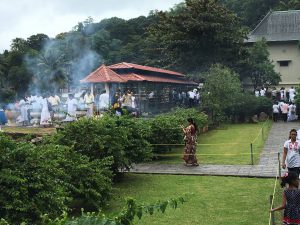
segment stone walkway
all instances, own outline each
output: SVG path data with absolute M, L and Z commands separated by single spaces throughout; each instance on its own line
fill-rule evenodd
M 184 175 L 205 175 L 228 176 L 253 177 L 274 178 L 278 173 L 279 168 L 278 163 L 278 152 L 282 153 L 283 145 L 284 141 L 287 140 L 289 131 L 294 128 L 298 130 L 300 127 L 300 122 L 291 122 L 287 123 L 281 122 L 273 123 L 273 124 L 261 155 L 260 160 L 258 165 L 201 165 L 197 167 L 187 167 L 182 164 L 138 164 L 133 167 L 130 171 L 132 173 L 165 174 Z M 280 154 L 280 158 L 282 157 Z M 285 171 L 281 171 L 282 173 Z

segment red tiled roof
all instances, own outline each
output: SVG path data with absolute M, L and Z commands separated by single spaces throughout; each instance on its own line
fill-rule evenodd
M 170 83 L 185 84 L 198 85 L 195 82 L 186 80 L 173 78 L 167 77 L 161 77 L 149 75 L 145 75 L 133 73 L 127 73 L 129 74 L 124 74 L 120 75 L 124 80 L 129 81 L 144 81 L 153 82 Z
M 121 63 L 120 63 L 109 66 L 110 69 L 118 69 L 131 68 L 136 69 L 149 71 L 162 73 L 174 75 L 179 76 L 185 76 L 185 75 L 181 73 L 168 70 L 162 69 L 146 66 L 139 65 L 137 64 L 123 62 Z
M 126 82 L 121 76 L 106 66 L 104 65 L 102 65 L 96 70 L 80 81 L 80 82 L 85 83 L 115 83 Z

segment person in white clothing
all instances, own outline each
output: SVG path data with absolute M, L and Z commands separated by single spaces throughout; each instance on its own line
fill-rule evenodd
M 103 90 L 101 95 L 99 97 L 99 110 L 102 111 L 107 110 L 109 107 L 109 94 L 105 92 L 107 91 L 105 90 Z
M 67 104 L 67 116 L 65 120 L 63 120 L 68 122 L 76 120 L 76 112 L 78 105 L 78 103 L 76 99 L 75 99 L 73 94 L 69 94 L 69 98 Z
M 93 111 L 94 95 L 89 91 L 88 90 L 84 97 L 84 102 L 86 106 L 87 110 L 88 108 L 87 113 L 87 117 L 91 117 L 93 115 Z
M 291 87 L 289 90 L 289 101 L 293 103 L 294 101 L 294 97 L 295 99 L 296 92 L 294 88 L 295 87 Z
M 28 110 L 28 103 L 23 99 L 21 99 L 19 103 L 20 111 L 20 116 L 18 120 L 19 123 L 22 123 L 23 126 L 25 126 L 29 125 Z
M 280 90 L 280 100 L 283 101 L 284 101 L 286 96 L 285 89 L 283 86 Z
M 292 121 L 297 120 L 298 116 L 296 114 L 296 105 L 292 103 L 288 106 L 288 121 Z
M 132 106 L 130 106 L 134 109 L 136 109 L 137 108 L 136 97 L 135 97 L 133 92 L 131 92 L 131 94 L 132 98 L 131 96 L 132 102 Z
M 257 89 L 256 89 L 254 94 L 255 94 L 256 97 L 259 97 L 260 95 L 260 91 Z
M 297 177 L 299 177 L 300 169 L 300 146 L 298 140 L 296 139 L 297 135 L 297 131 L 294 129 L 292 129 L 289 134 L 289 140 L 285 141 L 283 149 L 282 164 L 283 165 L 281 165 L 283 169 L 288 168 L 288 171 L 293 171 L 297 173 Z
M 260 91 L 260 96 L 264 97 L 266 92 L 265 88 L 262 87 Z
M 42 100 L 41 104 L 42 106 L 41 116 L 40 121 L 40 125 L 44 125 L 42 126 L 49 125 L 51 122 L 51 115 L 49 111 L 48 104 L 48 103 L 50 104 L 45 96 Z
M 193 107 L 195 102 L 196 94 L 194 91 L 190 91 L 188 92 L 189 100 L 189 107 Z
M 279 106 L 277 102 L 274 102 L 272 109 L 273 107 L 273 121 L 276 122 L 278 121 L 279 111 Z

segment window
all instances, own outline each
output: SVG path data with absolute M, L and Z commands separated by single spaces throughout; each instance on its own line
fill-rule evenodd
M 278 62 L 280 67 L 288 67 L 289 66 L 289 62 L 292 60 L 284 60 L 280 61 L 276 61 Z

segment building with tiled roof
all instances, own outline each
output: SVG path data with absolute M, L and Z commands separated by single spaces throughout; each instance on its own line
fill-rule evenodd
M 158 110 L 162 108 L 168 107 L 172 104 L 171 93 L 175 90 L 178 92 L 187 91 L 197 86 L 197 83 L 188 80 L 184 74 L 178 72 L 152 67 L 139 65 L 137 64 L 123 62 L 108 66 L 102 65 L 83 79 L 82 78 L 81 83 L 86 83 L 91 85 L 91 92 L 98 93 L 105 89 L 112 99 L 117 90 L 124 92 L 127 90 L 133 91 L 139 102 L 138 104 L 141 112 L 149 111 L 148 99 L 148 95 L 151 91 L 155 93 L 155 97 L 151 99 L 153 108 L 154 109 Z
M 268 46 L 268 50 L 270 54 L 270 60 L 274 63 L 275 67 L 275 71 L 279 72 L 282 76 L 279 86 L 291 87 L 299 84 L 300 74 L 300 53 L 299 49 L 300 31 L 300 10 L 292 10 L 288 11 L 270 11 L 249 35 L 247 40 L 244 42 L 250 44 L 263 39 L 264 37 L 267 42 Z

